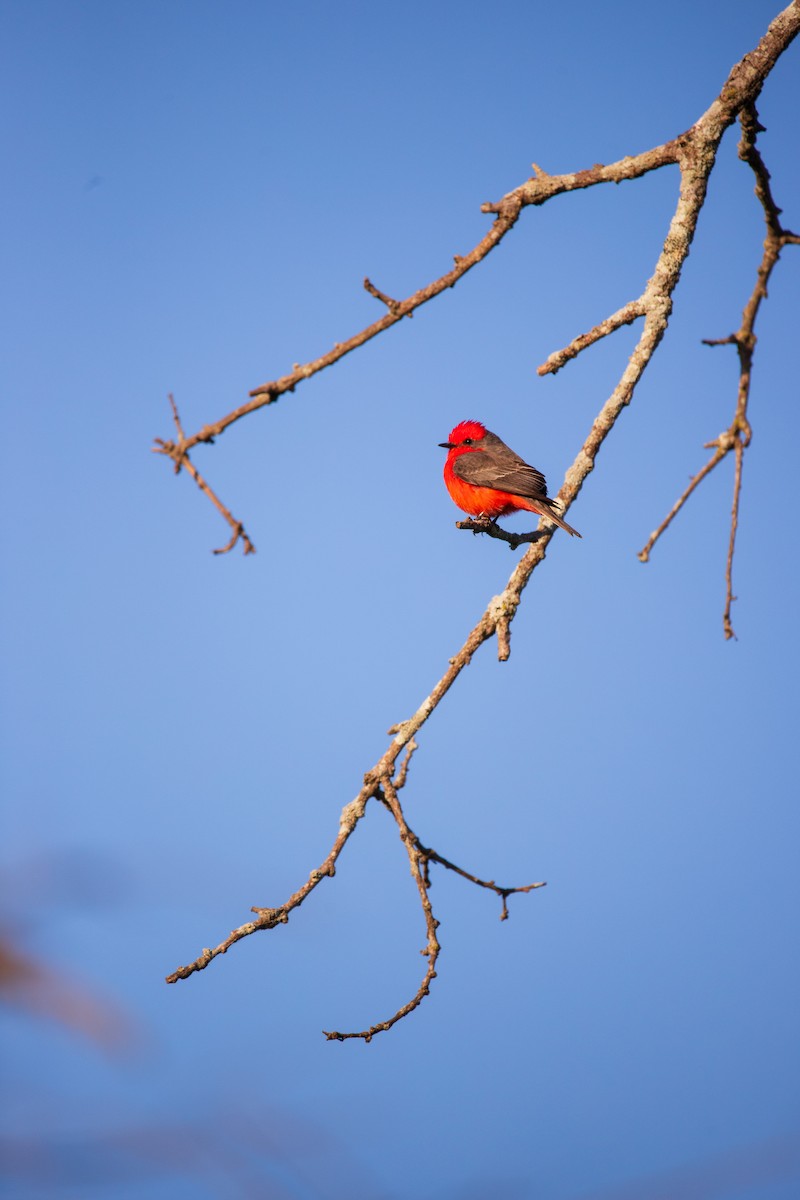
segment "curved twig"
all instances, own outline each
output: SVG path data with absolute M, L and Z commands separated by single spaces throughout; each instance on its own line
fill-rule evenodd
M 408 826 L 394 786 L 388 772 L 383 779 L 379 797 L 392 814 L 398 826 L 401 838 L 408 854 L 411 873 L 416 883 L 425 919 L 427 938 L 426 946 L 420 953 L 429 960 L 422 982 L 412 999 L 398 1009 L 391 1018 L 371 1026 L 367 1031 L 355 1032 L 323 1031 L 326 1039 L 340 1041 L 359 1039 L 370 1042 L 376 1033 L 386 1031 L 419 1006 L 429 992 L 431 983 L 436 977 L 436 965 L 441 946 L 437 937 L 438 920 L 434 917 L 428 893 L 429 882 L 422 869 L 422 860 L 414 835 Z

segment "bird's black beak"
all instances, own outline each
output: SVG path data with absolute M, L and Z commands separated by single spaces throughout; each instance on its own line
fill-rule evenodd
M 453 448 L 453 444 L 449 442 L 444 442 L 446 443 L 439 443 L 438 445 L 442 448 L 449 449 Z

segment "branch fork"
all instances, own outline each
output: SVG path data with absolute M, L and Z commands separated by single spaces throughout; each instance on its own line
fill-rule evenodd
M 386 1031 L 417 1008 L 429 993 L 431 984 L 436 977 L 436 965 L 441 948 L 437 934 L 440 923 L 434 914 L 429 895 L 431 883 L 429 865 L 434 861 L 478 886 L 495 892 L 502 900 L 501 921 L 508 918 L 508 898 L 515 894 L 524 894 L 544 886 L 544 881 L 518 887 L 501 887 L 493 881 L 485 881 L 465 870 L 423 844 L 407 823 L 398 794 L 406 783 L 410 761 L 417 745 L 412 736 L 405 743 L 405 754 L 395 772 L 396 753 L 392 755 L 392 745 L 374 769 L 366 774 L 363 791 L 342 810 L 338 835 L 325 862 L 310 874 L 306 883 L 283 904 L 277 907 L 252 907 L 257 917 L 236 929 L 214 949 L 205 948 L 194 962 L 179 968 L 166 978 L 168 983 L 174 983 L 204 969 L 216 958 L 247 935 L 288 923 L 291 912 L 300 906 L 323 878 L 334 876 L 336 860 L 365 813 L 367 800 L 373 798 L 379 801 L 395 820 L 417 888 L 424 917 L 427 939 L 421 953 L 429 962 L 416 993 L 389 1018 L 360 1031 L 346 1032 L 336 1030 L 322 1031 L 328 1041 L 362 1040 L 369 1043 L 377 1033 Z

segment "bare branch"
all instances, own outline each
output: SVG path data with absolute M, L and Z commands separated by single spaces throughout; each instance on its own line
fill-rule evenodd
M 555 499 L 566 513 L 594 468 L 598 452 L 625 408 L 662 338 L 672 310 L 672 297 L 688 254 L 722 134 L 740 113 L 749 114 L 770 68 L 800 30 L 800 0 L 797 0 L 774 20 L 758 46 L 733 68 L 717 100 L 685 135 L 634 158 L 575 174 L 552 177 L 534 166 L 535 176 L 495 205 L 482 206 L 497 216 L 492 228 L 468 255 L 456 258 L 454 270 L 398 303 L 371 287 L 367 289 L 391 310 L 375 323 L 306 366 L 296 366 L 292 374 L 255 389 L 250 402 L 186 439 L 179 426 L 177 443 L 159 442 L 160 452 L 172 457 L 177 469 L 187 464 L 187 451 L 200 441 L 208 442 L 241 417 L 274 400 L 397 322 L 450 286 L 484 258 L 513 226 L 525 206 L 539 205 L 561 192 L 634 178 L 656 168 L 675 163 L 680 169 L 678 201 L 654 271 L 641 296 L 548 359 L 552 371 L 616 328 L 641 316 L 644 318 L 638 342 L 615 389 L 602 406 Z M 409 719 L 395 724 L 390 731 L 392 742 L 366 776 L 356 798 L 343 810 L 340 832 L 321 868 L 279 909 L 254 909 L 257 919 L 237 928 L 215 948 L 169 976 L 168 983 L 198 972 L 245 935 L 285 922 L 322 879 L 334 874 L 335 863 L 371 799 L 378 798 L 391 811 L 405 846 L 426 920 L 428 967 L 415 996 L 389 1019 L 359 1033 L 326 1032 L 326 1038 L 344 1040 L 346 1037 L 368 1041 L 418 1007 L 430 990 L 440 946 L 430 903 L 428 866 L 433 860 L 482 887 L 495 891 L 503 900 L 503 917 L 507 916 L 507 897 L 542 885 L 532 884 L 521 888 L 499 888 L 493 881 L 482 881 L 422 845 L 405 820 L 397 791 L 406 783 L 415 737 L 484 642 L 497 636 L 499 660 L 507 659 L 510 653 L 510 628 L 528 581 L 544 559 L 555 528 L 548 527 L 529 535 L 507 535 L 460 521 L 459 527 L 532 544 L 518 561 L 502 593 L 493 598 L 444 673 Z M 758 281 L 763 290 L 751 298 L 753 319 L 725 341 L 736 343 L 742 364 L 737 414 L 730 429 L 714 442 L 715 454 L 686 491 L 663 527 L 665 527 L 701 480 L 725 455 L 735 448 L 738 457 L 727 578 L 729 623 L 735 526 L 738 520 L 742 454 L 751 436 L 745 412 L 754 342 L 752 324 L 774 261 L 768 261 L 766 249 Z M 771 237 L 776 262 L 781 246 L 799 239 L 788 231 L 768 232 L 778 218 L 767 215 L 768 239 Z M 768 177 L 756 170 L 758 186 L 769 195 Z M 743 143 L 749 115 L 743 116 Z
M 747 413 L 750 392 L 753 358 L 757 339 L 754 331 L 756 318 L 762 301 L 767 298 L 769 278 L 785 245 L 800 243 L 800 237 L 780 225 L 780 212 L 772 196 L 769 173 L 756 146 L 757 134 L 763 130 L 753 100 L 743 106 L 739 116 L 742 133 L 738 148 L 739 158 L 750 166 L 756 177 L 755 193 L 763 209 L 766 227 L 762 256 L 752 293 L 743 311 L 739 330 L 723 338 L 702 340 L 704 345 L 712 346 L 734 345 L 737 350 L 740 368 L 735 412 L 730 427 L 705 448 L 715 447 L 715 454 L 694 477 L 663 522 L 654 532 L 638 555 L 641 562 L 648 562 L 651 549 L 680 509 L 699 484 L 731 451 L 735 451 L 734 491 L 726 569 L 726 600 L 723 616 L 723 629 L 726 639 L 735 638 L 731 617 L 733 594 L 732 574 L 739 509 L 744 450 L 750 445 L 752 432 Z

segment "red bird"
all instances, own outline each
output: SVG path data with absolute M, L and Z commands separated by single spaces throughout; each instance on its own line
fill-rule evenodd
M 452 430 L 448 441 L 439 445 L 448 450 L 444 468 L 444 478 L 447 489 L 454 503 L 471 517 L 483 516 L 493 520 L 519 510 L 526 510 L 548 518 L 571 535 L 582 536 L 556 513 L 553 500 L 548 497 L 545 477 L 519 457 L 498 437 L 476 421 L 463 421 Z

